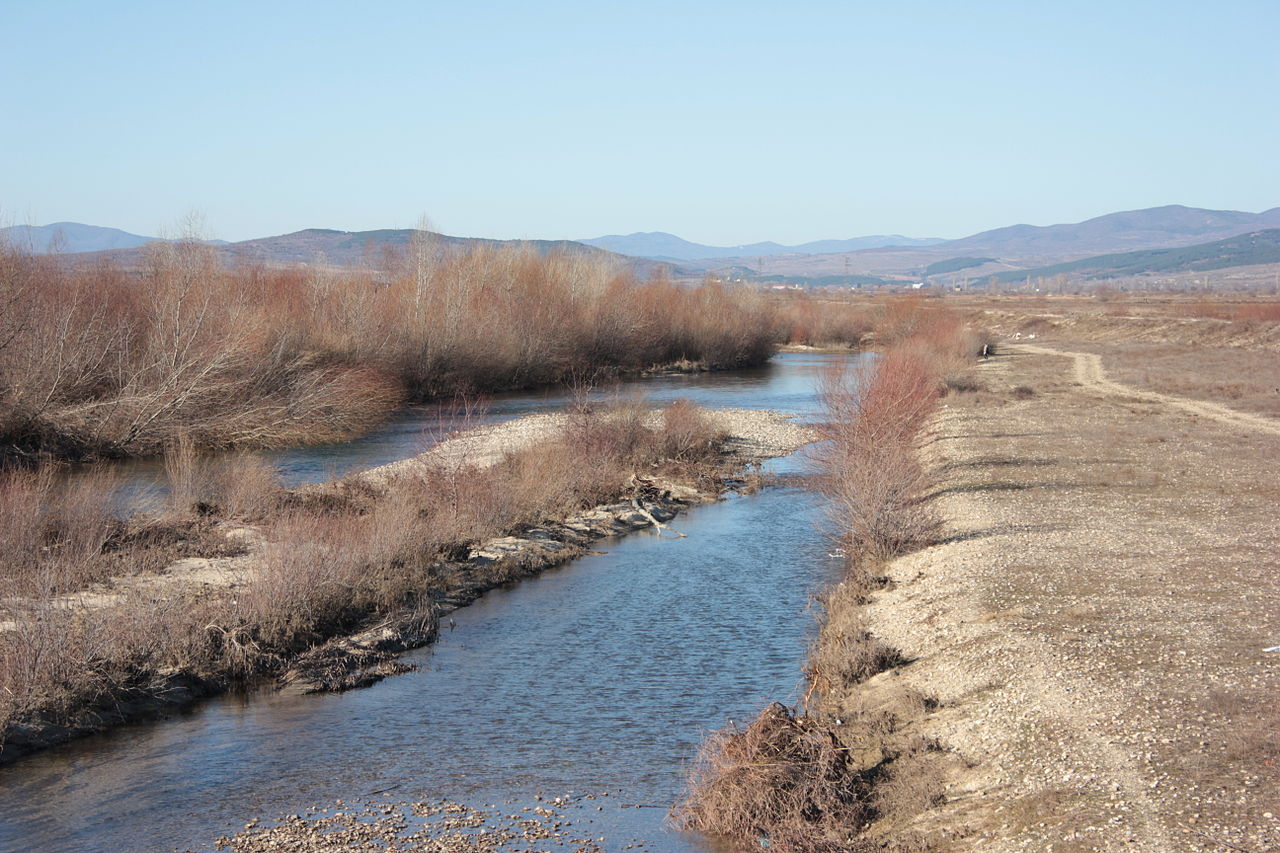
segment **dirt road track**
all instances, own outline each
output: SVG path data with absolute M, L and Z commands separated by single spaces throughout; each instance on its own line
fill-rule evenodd
M 1206 417 L 1234 426 L 1280 435 L 1280 423 L 1264 416 L 1242 412 L 1222 405 L 1177 396 L 1142 390 L 1106 379 L 1101 356 L 1093 353 L 1070 352 L 1029 344 L 1018 344 L 1013 347 L 1014 351 L 1068 357 L 1074 360 L 1074 379 L 1085 389 L 1094 393 L 1120 395 L 1176 407 L 1197 416 Z

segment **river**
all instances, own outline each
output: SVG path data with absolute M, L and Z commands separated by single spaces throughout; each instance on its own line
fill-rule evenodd
M 803 461 L 793 457 L 767 463 L 780 485 L 691 510 L 673 523 L 687 539 L 642 534 L 598 544 L 602 552 L 490 594 L 456 613 L 436 644 L 403 657 L 418 670 L 341 695 L 287 696 L 266 690 L 216 698 L 171 721 L 129 727 L 34 756 L 0 770 L 0 851 L 211 851 L 218 836 L 242 829 L 246 821 L 373 799 L 411 802 L 447 799 L 473 805 L 501 804 L 504 813 L 535 806 L 551 797 L 609 793 L 579 815 L 606 850 L 634 845 L 662 853 L 702 850 L 702 842 L 665 825 L 665 811 L 682 789 L 687 764 L 704 734 L 731 719 L 744 720 L 770 701 L 798 699 L 800 668 L 814 623 L 807 611 L 811 596 L 829 582 L 841 563 L 828 557 L 815 498 L 794 483 Z M 816 382 L 825 365 L 848 356 L 780 355 L 766 370 L 648 380 L 643 387 L 656 403 L 683 395 L 707 406 L 781 409 L 811 416 L 816 406 Z M 407 416 L 356 443 L 275 454 L 291 482 L 302 482 L 323 471 L 385 463 L 420 448 L 424 424 Z M 494 420 L 563 405 L 555 394 L 496 399 L 488 416 Z

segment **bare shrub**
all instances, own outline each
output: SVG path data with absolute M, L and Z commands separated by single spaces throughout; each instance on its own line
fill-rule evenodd
M 1280 303 L 1272 302 L 1268 303 L 1257 303 L 1238 307 L 1231 318 L 1237 322 L 1250 324 L 1254 323 L 1261 324 L 1280 323 Z
M 294 513 L 283 516 L 272 525 L 257 571 L 238 599 L 237 620 L 248 627 L 270 648 L 298 649 L 349 622 L 362 611 L 359 590 L 364 564 L 362 551 L 366 541 L 363 520 L 357 516 L 320 516 Z
M 844 695 L 848 688 L 902 662 L 899 653 L 868 633 L 860 613 L 864 596 L 875 585 L 874 566 L 930 540 L 939 522 L 921 498 L 930 482 L 916 456 L 916 440 L 935 408 L 943 385 L 940 378 L 973 355 L 977 340 L 951 315 L 925 309 L 920 298 L 889 302 L 880 325 L 880 336 L 895 342 L 870 372 L 828 374 L 821 389 L 826 416 L 824 441 L 816 452 L 828 511 L 848 556 L 846 580 L 825 594 L 819 631 L 811 650 L 805 672 L 819 698 Z M 881 755 L 874 766 L 857 767 L 826 719 L 816 714 L 798 716 L 774 703 L 744 730 L 728 727 L 705 740 L 685 797 L 674 813 L 681 826 L 721 836 L 744 848 L 762 846 L 784 851 L 842 851 L 877 848 L 880 843 L 858 837 L 874 817 L 901 819 L 930 806 L 941 794 L 941 776 L 920 755 L 925 747 L 901 739 L 893 710 L 875 707 L 849 716 L 865 756 Z
M 577 453 L 570 442 L 556 441 L 539 448 L 509 455 L 496 470 L 502 492 L 510 500 L 500 516 L 495 513 L 491 526 L 535 524 L 548 519 L 564 517 L 586 506 L 593 505 L 616 495 L 626 475 L 620 462 L 597 453 L 586 459 Z
M 106 469 L 92 469 L 70 478 L 60 476 L 51 466 L 36 469 L 0 472 L 0 595 L 47 596 L 78 589 L 105 576 L 109 568 L 103 548 L 121 526 L 111 513 L 118 477 Z
M 167 492 L 167 511 L 170 516 L 181 518 L 197 512 L 203 507 L 209 495 L 210 473 L 206 460 L 202 458 L 190 436 L 180 432 L 166 448 L 164 456 L 164 469 Z
M 856 347 L 865 343 L 875 325 L 871 310 L 865 302 L 835 297 L 816 297 L 806 293 L 789 293 L 779 297 L 776 309 L 781 338 L 788 343 L 819 347 L 826 346 Z
M 247 458 L 210 471 L 190 442 L 176 443 L 168 461 L 178 512 L 121 523 L 110 518 L 109 481 L 89 474 L 63 482 L 48 469 L 13 471 L 0 476 L 0 741 L 10 733 L 12 721 L 37 717 L 65 722 L 131 694 L 161 688 L 167 673 L 189 673 L 217 681 L 272 671 L 321 640 L 405 608 L 430 615 L 433 598 L 454 583 L 501 582 L 509 566 L 486 576 L 449 577 L 439 560 L 462 557 L 477 542 L 570 514 L 584 506 L 621 499 L 634 472 L 662 474 L 668 461 L 667 439 L 652 412 L 639 401 L 626 402 L 585 408 L 568 434 L 482 467 L 462 457 L 412 469 L 377 486 L 357 478 L 284 494 L 269 466 Z M 163 566 L 180 557 L 234 552 L 214 521 L 214 515 L 264 520 L 266 543 L 247 582 L 223 594 L 214 592 L 187 599 L 180 594 L 125 593 L 122 600 L 88 605 L 57 597 L 109 572 L 136 573 Z M 684 404 L 670 420 L 681 445 L 698 445 L 705 416 Z
M 76 625 L 70 610 L 45 599 L 10 608 L 6 615 L 22 628 L 0 631 L 0 726 L 35 708 L 67 709 L 75 696 L 86 694 L 96 683 L 97 677 L 92 663 L 96 651 L 88 642 L 89 638 Z
M 257 457 L 246 454 L 239 454 L 221 465 L 213 475 L 213 499 L 224 517 L 253 522 L 265 520 L 279 508 L 285 499 L 285 491 L 280 483 L 278 470 Z
M 935 374 L 918 354 L 904 350 L 892 350 L 879 362 L 872 376 L 832 374 L 825 379 L 822 395 L 827 414 L 824 444 L 816 451 L 821 469 L 820 484 L 829 501 L 828 512 L 838 531 L 838 539 L 854 558 L 877 561 L 897 555 L 927 541 L 939 524 L 932 511 L 920 499 L 929 481 L 916 457 L 914 441 L 934 407 L 939 392 Z
M 661 430 L 662 452 L 667 458 L 685 462 L 705 459 L 717 453 L 723 435 L 713 424 L 702 409 L 686 399 L 677 399 L 663 409 Z
M 673 813 L 678 825 L 754 848 L 766 842 L 769 849 L 789 853 L 809 853 L 856 850 L 859 846 L 854 837 L 872 817 L 865 781 L 831 731 L 813 717 L 795 716 L 784 706 L 775 703 L 764 709 L 744 730 L 732 726 L 711 735 L 704 743 L 689 780 L 687 793 Z
M 969 371 L 948 373 L 943 378 L 943 383 L 948 393 L 975 393 L 987 390 L 987 386 Z

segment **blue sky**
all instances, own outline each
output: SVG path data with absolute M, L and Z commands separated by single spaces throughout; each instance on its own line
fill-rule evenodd
M 6 82 L 0 97 L 0 218 L 7 225 L 72 219 L 152 235 L 194 210 L 203 215 L 210 236 L 233 240 L 320 226 L 350 230 L 413 226 L 422 215 L 447 234 L 509 238 L 570 238 L 663 229 L 700 242 L 729 245 L 767 239 L 791 242 L 879 233 L 953 237 L 1017 222 L 1048 224 L 1166 203 L 1257 211 L 1280 204 L 1280 6 L 1279 2 L 869 3 L 458 3 L 94 3 L 1 1 L 0 64 Z

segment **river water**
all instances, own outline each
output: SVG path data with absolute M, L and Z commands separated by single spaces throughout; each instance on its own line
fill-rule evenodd
M 216 837 L 239 830 L 251 818 L 271 819 L 345 802 L 453 800 L 475 806 L 500 803 L 505 814 L 541 804 L 540 798 L 610 793 L 581 811 L 579 823 L 610 852 L 637 843 L 643 850 L 676 853 L 704 849 L 702 841 L 666 826 L 665 809 L 680 794 L 687 766 L 704 734 L 731 719 L 745 720 L 770 701 L 798 699 L 801 664 L 814 622 L 806 611 L 812 595 L 831 581 L 840 561 L 828 558 L 815 499 L 791 482 L 803 466 L 795 457 L 768 462 L 781 485 L 688 511 L 673 523 L 688 539 L 641 534 L 598 544 L 602 552 L 490 594 L 456 613 L 434 646 L 404 656 L 418 670 L 342 695 L 284 696 L 268 690 L 214 699 L 173 720 L 131 727 L 80 741 L 0 769 L 0 851 L 212 851 Z M 707 406 L 770 408 L 813 414 L 817 376 L 838 356 L 782 355 L 765 371 L 649 380 L 645 389 L 655 402 L 683 395 Z M 280 454 L 295 483 L 326 467 L 377 464 L 405 456 L 423 430 L 405 419 L 361 441 L 343 457 L 338 448 Z M 490 416 L 512 416 L 555 406 L 553 395 L 497 400 Z

